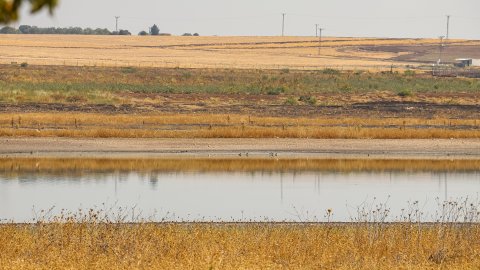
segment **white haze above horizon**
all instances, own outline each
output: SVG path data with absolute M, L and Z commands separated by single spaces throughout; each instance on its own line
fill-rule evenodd
M 296 36 L 315 36 L 315 23 L 325 29 L 324 34 L 329 36 L 435 38 L 446 34 L 446 14 L 451 15 L 450 26 L 450 38 L 480 39 L 480 0 L 406 0 L 400 1 L 378 0 L 366 0 L 362 1 L 350 0 L 325 1 L 313 0 L 252 0 L 234 1 L 206 0 L 202 1 L 186 0 L 165 1 L 145 0 L 128 1 L 124 0 L 60 0 L 60 5 L 52 17 L 45 12 L 35 15 L 30 15 L 26 5 L 23 9 L 21 21 L 14 25 L 28 24 L 43 27 L 83 27 L 115 29 L 115 16 L 120 16 L 119 29 L 126 29 L 135 34 L 143 30 L 148 31 L 148 27 L 157 24 L 162 32 L 178 35 L 197 32 L 201 35 L 238 36 L 273 36 L 281 34 L 282 14 L 286 12 L 285 35 Z

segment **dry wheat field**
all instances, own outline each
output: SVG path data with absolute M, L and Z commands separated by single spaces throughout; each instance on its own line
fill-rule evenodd
M 323 38 L 319 55 L 319 41 L 313 37 L 150 37 L 92 36 L 9 35 L 1 35 L 0 40 L 0 63 L 25 62 L 36 65 L 106 66 L 167 67 L 196 68 L 233 68 L 268 69 L 323 69 L 327 67 L 340 69 L 389 70 L 392 65 L 401 69 L 407 66 L 417 66 L 436 61 L 439 40 L 432 39 L 344 38 L 331 37 Z M 470 48 L 469 53 L 480 46 L 480 41 L 458 40 L 450 40 L 446 54 L 450 60 L 460 56 L 467 57 L 462 52 Z M 419 55 L 431 55 L 422 58 L 423 62 L 413 61 L 419 54 L 416 49 L 429 46 L 429 52 L 423 52 Z M 476 57 L 479 53 L 474 53 L 469 57 Z M 386 47 L 381 51 L 379 47 Z M 410 54 L 413 58 L 409 59 Z

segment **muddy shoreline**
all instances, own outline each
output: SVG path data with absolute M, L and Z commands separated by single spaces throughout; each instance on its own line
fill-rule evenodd
M 225 158 L 317 158 L 410 159 L 480 159 L 480 139 L 406 139 L 402 140 L 354 139 L 129 139 L 49 138 L 17 138 L 1 137 L 0 142 L 0 157 L 59 157 L 72 158 L 76 157 L 153 158 L 169 157 L 188 158 L 220 157 Z

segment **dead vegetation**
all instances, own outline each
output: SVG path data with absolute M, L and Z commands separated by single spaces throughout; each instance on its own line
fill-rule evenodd
M 471 205 L 460 202 L 444 202 L 443 220 L 436 223 L 424 224 L 416 222 L 418 209 L 405 214 L 406 220 L 400 223 L 385 223 L 381 218 L 389 213 L 384 207 L 374 208 L 363 222 L 352 224 L 284 224 L 258 223 L 236 224 L 206 223 L 202 224 L 154 223 L 139 220 L 135 225 L 121 222 L 131 218 L 131 211 L 120 210 L 118 214 L 92 209 L 74 213 L 64 212 L 58 216 L 46 218 L 49 214 L 43 211 L 35 224 L 0 224 L 0 265 L 5 269 L 64 269 L 68 268 L 83 269 L 197 269 L 415 269 L 476 269 L 480 264 L 480 226 L 476 223 L 458 223 L 452 221 L 466 217 L 478 220 L 478 205 Z M 325 216 L 331 215 L 332 211 L 327 209 Z
M 359 159 L 284 159 L 252 158 L 248 159 L 234 158 L 169 158 L 145 159 L 139 158 L 135 159 L 127 158 L 0 158 L 0 173 L 10 175 L 35 172 L 37 174 L 68 174 L 73 171 L 92 172 L 102 172 L 123 171 L 128 172 L 134 170 L 145 172 L 237 172 L 241 171 L 245 172 L 266 171 L 270 172 L 289 171 L 333 171 L 346 173 L 372 171 L 378 172 L 389 171 L 412 172 L 433 171 L 437 172 L 456 171 L 460 172 L 477 171 L 480 166 L 480 160 L 431 160 Z
M 19 136 L 39 137 L 114 138 L 315 138 L 332 139 L 336 138 L 353 139 L 420 139 L 443 138 L 480 138 L 480 121 L 473 119 L 398 119 L 394 118 L 378 119 L 347 118 L 343 119 L 313 118 L 256 117 L 240 115 L 129 115 L 78 114 L 33 113 L 35 114 L 0 114 L 0 136 L 14 137 Z

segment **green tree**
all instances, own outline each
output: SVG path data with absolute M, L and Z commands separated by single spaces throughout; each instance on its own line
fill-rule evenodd
M 19 31 L 12 27 L 6 26 L 1 29 L 0 28 L 0 33 L 3 34 L 18 34 L 19 32 Z
M 143 36 L 145 36 L 149 34 L 145 31 L 141 31 L 141 33 L 140 31 L 138 35 Z
M 160 31 L 160 30 L 156 24 L 154 24 L 150 29 L 150 34 L 153 35 L 159 35 Z
M 49 12 L 52 14 L 54 9 L 58 4 L 58 0 L 4 0 L 0 0 L 0 23 L 8 23 L 13 21 L 17 21 L 19 18 L 19 11 L 21 7 L 24 2 L 29 2 L 31 6 L 31 13 L 35 13 L 48 7 Z
M 127 30 L 120 30 L 118 33 L 118 35 L 131 35 L 131 33 Z

